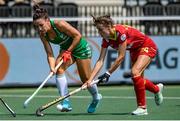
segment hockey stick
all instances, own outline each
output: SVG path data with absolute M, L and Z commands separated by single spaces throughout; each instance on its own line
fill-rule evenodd
M 71 96 L 72 95 L 73 95 L 81 91 L 82 90 L 86 89 L 88 87 L 86 86 L 78 88 L 73 91 L 72 91 L 68 94 L 64 96 L 56 98 L 56 99 L 42 106 L 36 110 L 36 115 L 39 116 L 44 116 L 43 112 L 41 112 L 53 105 Z M 95 84 L 99 82 L 99 80 L 96 80 L 92 82 L 91 85 Z
M 42 83 L 38 88 L 39 89 L 35 89 L 37 90 L 24 102 L 24 107 L 25 109 L 28 105 L 28 104 L 32 99 L 39 91 L 45 84 L 53 75 L 53 72 L 51 72 Z M 60 67 L 63 62 L 63 60 L 61 60 L 55 68 L 56 71 L 59 67 Z
M 12 110 L 2 98 L 0 98 L 0 99 L 3 104 L 13 116 L 14 117 L 16 117 L 16 113 Z
M 132 77 L 131 72 L 124 72 L 123 75 L 124 78 L 131 78 Z
M 132 73 L 130 72 L 124 72 L 123 75 L 124 78 L 132 78 Z M 141 74 L 141 76 L 144 76 L 144 74 Z

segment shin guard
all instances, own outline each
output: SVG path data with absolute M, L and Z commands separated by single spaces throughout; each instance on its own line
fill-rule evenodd
M 134 85 L 134 89 L 136 94 L 136 98 L 138 107 L 146 108 L 146 103 L 145 94 L 145 90 L 144 79 L 140 76 L 136 76 L 138 77 L 134 77 L 132 78 Z

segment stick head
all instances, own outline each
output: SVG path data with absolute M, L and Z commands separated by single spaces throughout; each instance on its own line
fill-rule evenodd
M 16 113 L 12 112 L 14 113 L 12 113 L 13 117 L 16 117 Z
M 39 107 L 36 111 L 36 116 L 44 116 L 44 115 Z
M 27 102 L 24 102 L 23 107 L 26 108 L 27 108 L 28 104 Z

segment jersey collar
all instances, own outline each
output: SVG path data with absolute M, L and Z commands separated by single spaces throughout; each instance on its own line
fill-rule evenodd
M 115 27 L 113 28 L 114 30 L 115 31 L 113 36 L 108 39 L 110 39 L 116 41 L 117 39 L 117 33 Z

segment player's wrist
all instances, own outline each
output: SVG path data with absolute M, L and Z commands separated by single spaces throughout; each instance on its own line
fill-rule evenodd
M 111 75 L 112 74 L 108 71 L 106 71 L 106 75 L 107 73 L 110 77 Z

